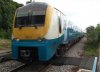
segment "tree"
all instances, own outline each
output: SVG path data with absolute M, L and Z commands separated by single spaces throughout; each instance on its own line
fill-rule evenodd
M 97 43 L 97 35 L 95 29 L 95 27 L 91 26 L 90 26 L 86 28 L 87 34 L 86 32 L 87 36 L 87 42 L 92 45 L 98 44 Z
M 100 41 L 100 24 L 97 24 L 96 28 L 96 32 L 98 44 Z
M 17 4 L 19 3 L 12 1 L 14 0 L 0 0 L 0 30 L 1 30 L 9 34 L 8 32 L 10 31 L 13 23 L 13 19 L 15 12 L 18 7 L 23 6 L 22 4 Z

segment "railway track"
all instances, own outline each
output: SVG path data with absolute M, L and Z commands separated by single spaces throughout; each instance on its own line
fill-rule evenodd
M 6 51 L 8 52 L 4 52 L 0 53 L 0 63 L 8 60 L 11 60 L 11 51 Z
M 43 68 L 42 66 L 38 72 L 44 72 L 53 64 L 47 64 L 49 65 L 45 65 Z
M 23 65 L 18 67 L 19 68 L 14 69 L 11 71 L 9 72 L 45 72 L 48 68 L 49 67 L 53 64 L 46 62 L 47 63 L 40 62 L 39 63 L 35 63 Z
M 7 61 L 1 62 L 0 65 L 0 72 L 13 72 L 19 69 L 20 69 L 20 68 L 25 66 L 25 64 L 14 60 L 9 60 Z
M 9 71 L 11 72 L 15 72 L 21 69 L 22 69 L 28 65 L 26 64 L 22 64 L 17 67 Z

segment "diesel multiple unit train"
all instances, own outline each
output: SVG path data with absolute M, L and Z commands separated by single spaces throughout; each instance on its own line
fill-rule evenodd
M 51 59 L 54 55 L 58 53 L 58 55 L 60 51 L 64 50 L 62 46 L 70 45 L 72 43 L 80 39 L 83 35 L 81 31 L 81 30 L 76 29 L 73 27 L 69 27 L 68 24 L 65 14 L 64 14 L 59 10 L 46 3 L 40 2 L 34 2 L 29 4 L 28 4 L 25 6 L 21 7 L 17 9 L 15 14 L 13 27 L 12 40 L 12 55 L 13 59 L 18 60 L 30 60 L 32 61 L 36 59 L 36 60 L 43 61 L 47 61 Z

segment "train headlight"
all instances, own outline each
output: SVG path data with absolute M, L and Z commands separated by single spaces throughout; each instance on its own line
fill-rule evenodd
M 38 41 L 42 41 L 46 39 L 44 38 L 38 38 Z
M 20 39 L 16 39 L 16 41 L 20 41 Z
M 42 41 L 42 39 L 40 38 L 38 38 L 38 41 Z
M 13 34 L 11 38 L 13 40 L 20 41 L 20 39 L 14 38 Z
M 40 39 L 38 39 L 38 41 L 43 41 Z

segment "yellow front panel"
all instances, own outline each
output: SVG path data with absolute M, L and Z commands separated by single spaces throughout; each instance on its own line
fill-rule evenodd
M 35 39 L 41 37 L 43 37 L 43 27 L 38 27 L 38 29 L 36 29 L 33 27 L 25 27 L 21 29 L 18 28 L 14 28 L 14 33 L 13 33 L 15 38 L 22 39 Z
M 13 34 L 14 38 L 21 39 L 27 39 L 25 40 L 29 39 L 27 40 L 31 39 L 44 38 L 45 35 L 47 34 L 49 26 L 50 26 L 52 13 L 53 9 L 51 6 L 47 6 L 47 8 L 45 18 L 45 22 L 44 26 L 37 26 L 37 28 L 33 27 L 22 27 L 22 29 L 16 28 L 15 29 L 13 25 Z

